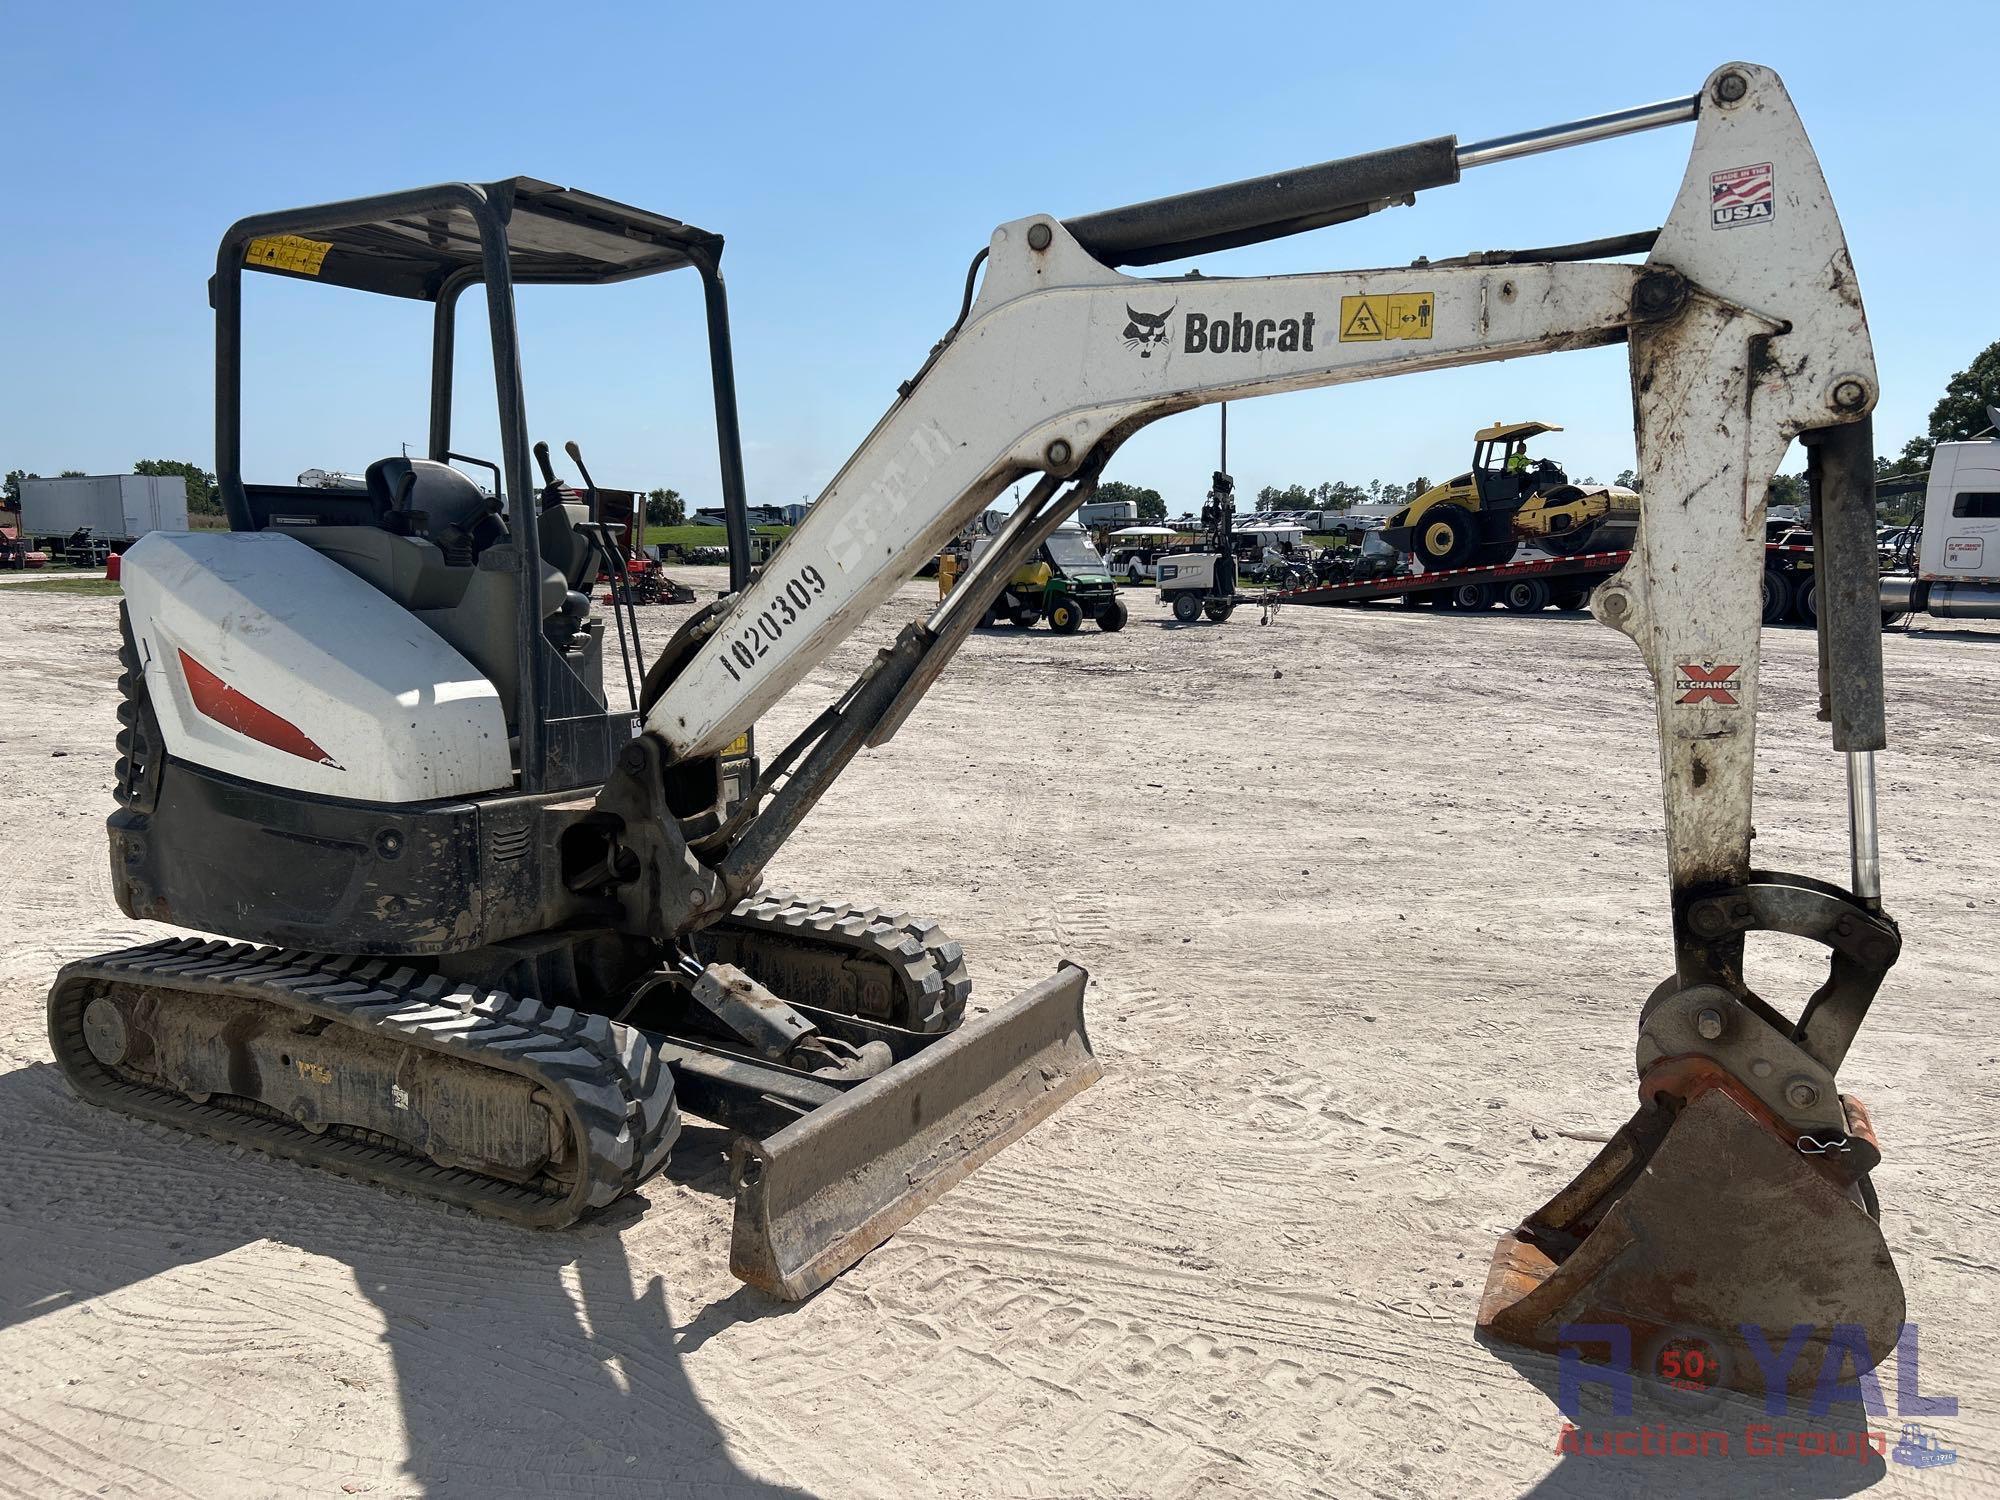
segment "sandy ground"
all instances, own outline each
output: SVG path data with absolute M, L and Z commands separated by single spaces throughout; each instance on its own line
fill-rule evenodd
M 689 1129 L 669 1175 L 611 1218 L 570 1233 L 530 1234 L 122 1119 L 72 1100 L 50 1064 L 40 1008 L 59 962 L 147 935 L 110 901 L 101 828 L 113 760 L 114 603 L 46 594 L 0 602 L 0 1141 L 0 1492 L 39 1495 L 461 1494 L 991 1496 L 1801 1494 L 1992 1494 L 2000 1484 L 2000 1375 L 1989 1361 L 2000 1286 L 1999 840 L 1990 796 L 2000 742 L 2000 633 L 1932 624 L 1888 639 L 1895 751 L 1882 762 L 1885 883 L 1909 944 L 1842 1076 L 1870 1099 L 1889 1156 L 1876 1177 L 1921 1340 L 1923 1394 L 1956 1394 L 1958 1414 L 1923 1419 L 1962 1456 L 1926 1473 L 1872 1459 L 1739 1458 L 1729 1464 L 1559 1456 L 1553 1364 L 1486 1349 L 1470 1329 L 1493 1239 L 1563 1182 L 1628 1111 L 1635 1015 L 1669 961 L 1650 698 L 1630 645 L 1580 617 L 1294 610 L 1181 629 L 1143 595 L 1123 635 L 992 632 L 976 638 L 898 739 L 857 764 L 779 861 L 780 883 L 931 912 L 967 943 L 981 995 L 1000 998 L 1071 956 L 1092 969 L 1091 1028 L 1107 1077 L 805 1306 L 779 1306 L 727 1277 L 728 1190 L 716 1131 Z M 1813 717 L 1812 637 L 1791 629 L 1768 636 L 1759 852 L 1774 867 L 1845 877 L 1841 771 Z M 767 741 L 805 721 L 898 622 L 885 617 L 774 715 Z M 1811 971 L 1774 942 L 1764 992 L 1797 1003 Z M 1730 1406 L 1712 1424 L 1739 1430 L 1756 1409 Z

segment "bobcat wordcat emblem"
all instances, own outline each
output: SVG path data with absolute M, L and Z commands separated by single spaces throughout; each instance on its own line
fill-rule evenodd
M 1151 358 L 1155 347 L 1165 351 L 1170 350 L 1167 322 L 1177 307 L 1177 302 L 1161 313 L 1154 314 L 1141 312 L 1127 305 L 1128 321 L 1122 336 L 1127 348 L 1137 349 L 1141 358 Z

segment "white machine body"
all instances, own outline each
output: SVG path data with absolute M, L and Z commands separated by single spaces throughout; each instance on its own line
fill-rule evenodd
M 133 638 L 169 756 L 257 784 L 370 803 L 408 804 L 507 789 L 513 776 L 504 710 L 494 686 L 436 633 L 373 586 L 289 535 L 274 531 L 150 533 L 123 555 L 122 578 Z

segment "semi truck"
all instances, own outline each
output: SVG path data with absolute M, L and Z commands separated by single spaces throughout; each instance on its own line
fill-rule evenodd
M 2000 619 L 2000 409 L 1987 408 L 1991 431 L 1973 439 L 1938 443 L 1927 480 L 1921 531 L 1899 551 L 1905 566 L 1883 574 L 1880 584 L 1884 615 L 1925 614 L 1941 618 Z

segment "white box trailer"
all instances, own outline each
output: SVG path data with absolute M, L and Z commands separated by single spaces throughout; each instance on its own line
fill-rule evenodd
M 187 529 L 186 481 L 181 476 L 108 475 L 24 480 L 21 486 L 22 535 L 62 541 L 81 528 L 88 528 L 95 540 L 115 543 L 134 540 L 154 530 L 183 531 Z
M 1095 526 L 1136 522 L 1138 518 L 1137 502 L 1130 500 L 1089 501 L 1079 506 L 1075 518 L 1079 525 L 1088 528 Z

